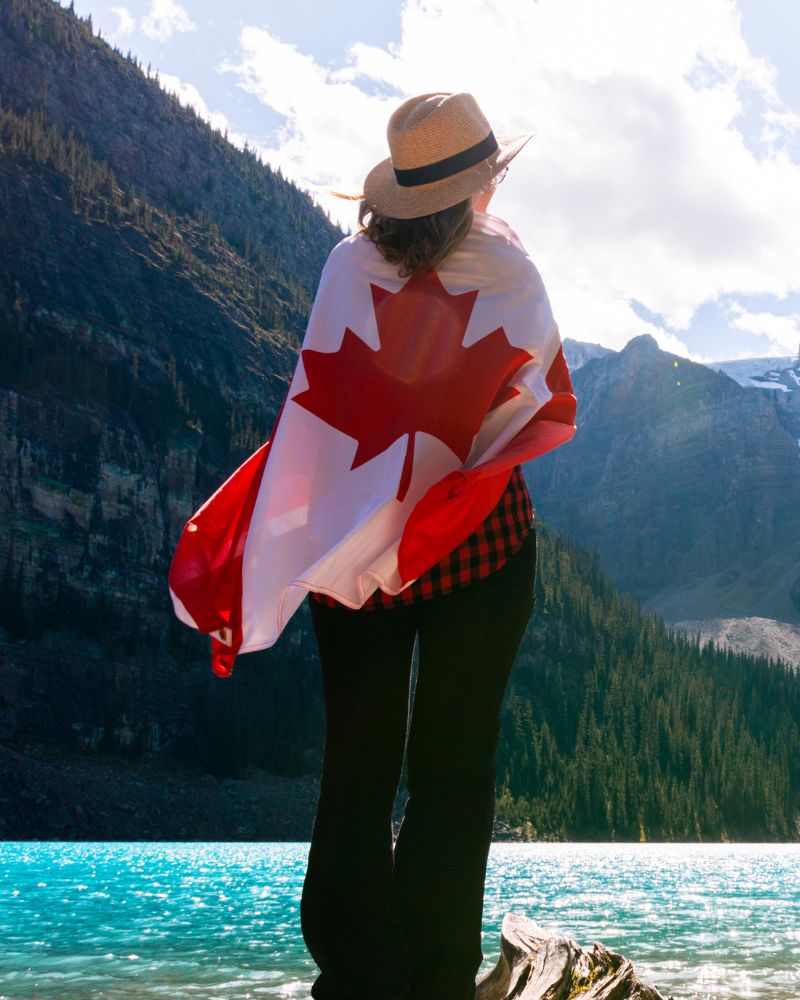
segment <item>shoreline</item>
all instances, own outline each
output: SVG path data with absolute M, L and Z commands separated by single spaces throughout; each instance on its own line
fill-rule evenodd
M 241 779 L 199 773 L 179 762 L 153 754 L 137 758 L 97 750 L 29 740 L 14 742 L 0 739 L 0 841 L 52 840 L 75 841 L 165 841 L 310 842 L 319 791 L 319 776 L 312 774 L 293 777 L 272 774 L 253 766 Z M 576 840 L 551 836 L 534 837 L 531 825 L 516 827 L 495 819 L 492 843 L 665 843 L 657 840 L 638 841 L 603 838 Z M 396 799 L 392 831 L 397 835 L 407 794 L 403 786 Z M 693 840 L 669 842 L 736 844 L 740 841 Z M 741 841 L 741 843 L 795 844 L 798 840 L 774 841 Z

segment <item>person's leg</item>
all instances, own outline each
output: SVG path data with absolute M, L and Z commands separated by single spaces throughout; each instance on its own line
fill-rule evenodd
M 392 906 L 406 928 L 412 966 L 410 1000 L 473 1000 L 476 974 L 483 960 L 481 929 L 486 867 L 494 820 L 497 746 L 502 699 L 519 644 L 533 608 L 536 564 L 535 534 L 532 529 L 521 549 L 497 572 L 458 591 L 420 605 L 420 656 L 408 743 L 408 800 L 396 843 Z
M 406 940 L 397 930 L 390 905 L 393 864 L 392 811 L 402 768 L 406 735 L 411 668 L 416 622 L 411 607 L 354 611 L 330 608 L 311 600 L 311 613 L 320 655 L 326 715 L 326 725 L 321 786 L 301 901 L 301 926 L 306 945 L 321 971 L 310 992 L 315 1000 L 390 1000 L 405 997 L 407 976 Z

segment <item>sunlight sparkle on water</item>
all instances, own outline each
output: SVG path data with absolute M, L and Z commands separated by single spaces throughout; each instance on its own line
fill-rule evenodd
M 0 846 L 0 998 L 147 998 L 307 997 L 317 970 L 303 943 L 298 909 L 309 844 L 11 842 Z M 796 1000 L 800 991 L 800 845 L 551 844 L 494 844 L 490 854 L 484 910 L 482 973 L 493 966 L 499 955 L 499 928 L 506 911 L 524 913 L 544 927 L 568 934 L 587 947 L 597 940 L 632 959 L 639 977 L 681 1000 Z

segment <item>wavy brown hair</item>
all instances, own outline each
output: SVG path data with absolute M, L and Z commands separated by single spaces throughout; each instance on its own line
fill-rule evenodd
M 381 215 L 374 211 L 365 200 L 361 201 L 358 215 L 359 233 L 365 233 L 376 246 L 388 262 L 400 264 L 399 277 L 406 277 L 423 267 L 437 269 L 448 255 L 459 245 L 469 232 L 473 220 L 472 197 L 435 213 L 409 219 L 397 219 Z

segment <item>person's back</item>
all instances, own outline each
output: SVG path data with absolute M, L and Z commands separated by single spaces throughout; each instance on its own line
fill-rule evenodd
M 358 218 L 364 230 L 339 242 L 325 263 L 295 371 L 270 439 L 230 477 L 185 525 L 168 578 L 176 615 L 212 637 L 212 670 L 229 678 L 237 654 L 271 646 L 308 593 L 321 668 L 326 724 L 320 791 L 301 902 L 301 925 L 306 944 L 321 970 L 310 991 L 315 1000 L 471 1000 L 481 960 L 481 925 L 485 872 L 494 816 L 495 758 L 503 693 L 535 599 L 536 543 L 532 509 L 520 465 L 569 440 L 574 432 L 575 401 L 558 330 L 539 273 L 510 227 L 486 212 L 495 185 L 530 134 L 496 138 L 471 94 L 426 94 L 404 102 L 391 116 L 387 134 L 392 155 L 368 172 Z M 408 737 L 408 797 L 396 845 L 390 821 Z M 409 725 L 410 662 L 418 639 L 419 665 Z
M 401 473 L 373 486 L 388 507 L 414 491 L 416 470 L 434 468 L 446 450 L 454 473 L 416 501 L 415 513 L 434 495 L 422 539 L 406 562 L 427 570 L 403 587 L 403 543 L 372 569 L 380 586 L 356 605 L 328 587 L 312 591 L 311 612 L 320 655 L 327 715 L 321 787 L 301 903 L 302 934 L 321 971 L 312 988 L 314 1000 L 471 1000 L 483 955 L 480 942 L 485 873 L 493 823 L 500 707 L 514 658 L 535 602 L 536 552 L 532 508 L 520 466 L 538 433 L 553 435 L 545 450 L 568 438 L 574 428 L 547 431 L 545 424 L 571 424 L 569 403 L 560 415 L 546 409 L 572 395 L 558 331 L 538 271 L 510 226 L 485 212 L 494 184 L 482 185 L 441 224 L 435 214 L 396 220 L 361 202 L 362 230 L 341 242 L 331 255 L 332 279 L 351 293 L 334 328 L 349 320 L 339 350 L 358 354 L 359 384 L 338 387 L 356 399 L 340 399 L 322 417 L 350 433 L 369 410 L 380 442 L 401 441 L 405 451 Z M 483 467 L 490 506 L 463 504 L 448 522 L 442 497 L 474 487 Z M 392 842 L 391 816 L 408 735 L 408 797 L 396 844 Z M 309 397 L 319 383 L 325 355 L 309 355 Z M 419 666 L 409 727 L 410 666 L 418 638 Z M 381 448 L 359 441 L 352 468 Z M 458 234 L 438 257 L 434 232 Z M 438 259 L 419 262 L 420 246 Z
M 484 349 L 493 342 L 484 338 L 489 331 L 506 346 L 528 344 L 531 289 L 538 289 L 544 309 L 548 306 L 540 276 L 517 236 L 501 218 L 475 211 L 468 233 L 435 270 L 417 271 L 416 281 L 399 277 L 397 263 L 387 261 L 363 231 L 344 239 L 335 251 L 339 268 L 353 268 L 363 279 L 363 287 L 375 287 L 405 296 L 402 323 L 391 322 L 397 311 L 387 312 L 388 297 L 376 302 L 373 294 L 365 306 L 359 336 L 375 348 L 384 380 L 400 381 L 410 368 L 425 385 L 428 402 L 440 424 L 444 415 L 454 422 L 467 418 L 470 403 L 476 403 L 481 417 L 485 408 L 457 369 L 459 360 L 473 367 L 476 382 L 486 373 L 482 358 L 469 359 L 475 341 L 484 340 Z M 361 608 L 391 607 L 449 592 L 497 569 L 521 546 L 532 517 L 531 502 L 520 467 L 516 465 L 496 506 L 461 544 L 398 595 L 378 587 Z M 392 394 L 382 380 L 379 421 L 392 421 Z M 439 447 L 439 438 L 424 442 L 425 429 L 414 433 L 416 456 L 428 444 Z M 495 333 L 500 300 L 504 319 L 503 335 Z M 311 596 L 333 607 L 339 602 L 317 591 Z M 507 424 L 506 438 L 521 425 L 503 417 Z M 515 313 L 514 298 L 518 293 L 521 308 Z M 455 300 L 461 295 L 467 300 L 460 308 Z M 553 321 L 553 347 L 559 342 Z M 475 428 L 466 435 L 471 447 Z M 353 301 L 349 301 L 347 315 L 352 315 Z M 504 377 L 503 392 L 511 391 Z

